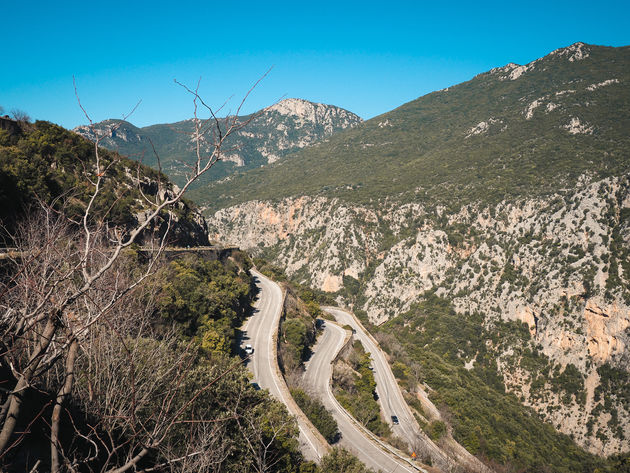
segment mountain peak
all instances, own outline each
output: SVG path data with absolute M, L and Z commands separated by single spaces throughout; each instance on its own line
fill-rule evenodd
M 488 73 L 491 74 L 500 74 L 499 80 L 507 80 L 505 79 L 515 80 L 519 78 L 522 74 L 531 68 L 530 64 L 526 65 L 521 65 L 514 63 L 509 63 L 504 66 L 491 69 Z M 485 75 L 487 73 L 483 73 L 479 76 Z
M 116 119 L 108 119 L 101 122 L 90 125 L 82 125 L 75 127 L 72 131 L 92 141 L 96 141 L 97 137 L 104 141 L 100 142 L 104 146 L 109 146 L 113 149 L 117 149 L 115 142 L 116 139 L 126 142 L 141 142 L 141 130 L 127 121 Z
M 537 59 L 525 65 L 521 65 L 514 63 L 509 63 L 504 66 L 491 69 L 488 73 L 499 75 L 499 80 L 516 80 L 525 73 L 536 68 L 536 66 L 539 62 L 551 57 L 566 57 L 570 63 L 581 60 L 589 57 L 592 48 L 588 44 L 581 42 L 577 42 L 572 45 L 554 50 L 547 55 Z M 485 73 L 479 75 L 485 75 Z
M 308 101 L 303 99 L 295 98 L 287 98 L 275 104 L 268 108 L 269 111 L 275 111 L 283 115 L 296 115 L 302 117 L 307 117 L 314 114 L 316 109 L 321 107 L 325 107 L 325 105 Z
M 553 51 L 548 56 L 567 56 L 568 60 L 572 62 L 584 59 L 588 57 L 591 49 L 588 44 L 581 42 L 577 42 L 567 47 L 560 48 Z
M 307 100 L 296 98 L 287 98 L 267 108 L 267 111 L 273 111 L 285 116 L 294 116 L 307 121 L 314 122 L 320 122 L 322 119 L 326 121 L 333 117 L 337 119 L 341 118 L 347 121 L 346 126 L 353 126 L 362 121 L 357 115 L 342 108 L 336 106 L 313 102 Z

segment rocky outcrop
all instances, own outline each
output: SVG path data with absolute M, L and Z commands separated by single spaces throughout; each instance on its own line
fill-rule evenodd
M 153 239 L 162 238 L 167 230 L 168 232 L 167 244 L 178 246 L 207 246 L 209 242 L 209 234 L 206 220 L 196 207 L 183 198 L 162 215 L 152 221 L 138 239 L 138 244 L 147 244 Z M 119 187 L 131 190 L 135 188 L 141 189 L 145 199 L 156 201 L 162 201 L 173 198 L 179 190 L 177 186 L 167 181 L 161 183 L 146 175 L 139 178 L 134 169 L 124 168 L 126 180 L 119 183 Z M 138 198 L 131 206 L 131 213 L 132 219 L 127 225 L 130 229 L 145 222 L 154 210 L 146 204 L 145 200 Z
M 105 120 L 92 126 L 84 125 L 76 127 L 73 131 L 87 139 L 94 142 L 99 138 L 101 146 L 114 150 L 118 149 L 121 143 L 130 144 L 140 144 L 147 139 L 142 136 L 141 130 L 130 123 L 120 120 Z
M 296 130 L 306 127 L 320 126 L 324 132 L 324 136 L 328 136 L 340 129 L 352 128 L 362 121 L 358 116 L 348 111 L 341 108 L 323 104 L 311 102 L 302 99 L 290 98 L 281 101 L 266 109 L 265 113 L 275 113 L 296 119 Z M 302 141 L 297 143 L 297 147 L 303 147 L 306 142 Z M 281 127 L 281 131 L 285 131 L 286 127 Z
M 502 67 L 495 68 L 489 71 L 490 74 L 498 75 L 500 80 L 509 80 L 513 81 L 518 79 L 524 74 L 535 69 L 544 58 L 539 58 L 525 65 L 510 63 Z M 590 46 L 582 42 L 578 42 L 566 47 L 557 49 L 553 51 L 546 57 L 550 57 L 554 56 L 564 58 L 570 62 L 580 61 L 589 57 L 590 53 Z
M 221 210 L 209 219 L 211 231 L 242 247 L 271 258 L 293 277 L 335 294 L 356 309 L 365 310 L 373 322 L 379 323 L 406 309 L 429 289 L 451 300 L 459 312 L 481 312 L 490 326 L 497 320 L 513 320 L 525 323 L 532 338 L 529 343 L 561 371 L 572 364 L 584 378 L 585 401 L 543 389 L 546 395 L 529 393 L 532 374 L 513 369 L 514 359 L 500 353 L 506 385 L 562 431 L 573 435 L 580 444 L 599 455 L 628 450 L 623 438 L 630 437 L 630 413 L 622 406 L 617 410 L 618 426 L 608 425 L 602 399 L 592 400 L 597 384 L 597 368 L 605 364 L 627 371 L 630 341 L 630 268 L 627 263 L 630 252 L 630 175 L 592 182 L 586 174 L 575 189 L 536 199 L 523 199 L 485 207 L 472 203 L 451 214 L 441 207 L 428 208 L 419 203 L 381 202 L 375 205 L 353 205 L 335 198 L 299 197 L 274 203 L 256 201 Z M 360 291 L 353 295 L 345 286 L 348 277 L 360 281 Z M 594 411 L 597 428 L 585 428 Z M 563 416 L 575 421 L 562 422 Z
M 628 351 L 628 344 L 627 330 L 630 325 L 630 312 L 627 305 L 615 302 L 609 303 L 600 299 L 588 299 L 584 308 L 584 317 L 586 328 L 586 335 L 589 355 L 593 361 L 601 363 L 613 359 L 621 359 Z
M 244 142 L 248 139 L 255 140 L 256 149 L 268 163 L 273 163 L 284 156 L 329 137 L 336 132 L 357 126 L 362 120 L 357 115 L 338 107 L 317 103 L 295 98 L 289 98 L 281 101 L 263 110 L 257 115 L 249 126 L 239 133 L 239 139 Z M 247 161 L 252 157 L 243 156 Z

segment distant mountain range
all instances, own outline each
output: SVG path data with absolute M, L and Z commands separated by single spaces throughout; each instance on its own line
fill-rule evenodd
M 629 451 L 630 430 L 630 198 L 630 46 L 616 48 L 576 43 L 525 65 L 510 64 L 485 72 L 462 84 L 428 94 L 262 168 L 236 173 L 231 179 L 195 190 L 195 200 L 206 208 L 212 233 L 281 265 L 291 278 L 325 291 L 397 339 L 398 360 L 413 360 L 423 367 L 424 379 L 452 414 L 454 435 L 474 452 L 535 467 L 522 458 L 538 456 L 555 471 L 577 471 L 575 466 L 553 464 L 553 449 L 565 450 L 542 429 L 529 424 L 528 410 L 512 416 L 507 408 L 483 410 L 482 405 L 510 405 L 504 389 L 589 451 L 602 455 Z M 497 429 L 519 418 L 512 433 L 503 435 Z M 461 345 L 453 346 L 454 335 L 468 329 Z M 519 445 L 518 454 L 505 450 L 510 441 Z M 479 447 L 483 444 L 497 447 L 492 453 Z M 514 433 L 531 432 L 529 441 Z M 466 383 L 465 403 L 460 389 Z
M 234 135 L 225 148 L 230 150 L 214 168 L 197 183 L 197 187 L 202 187 L 209 182 L 229 176 L 236 170 L 245 170 L 259 167 L 276 161 L 309 145 L 327 138 L 336 132 L 359 125 L 362 121 L 360 117 L 342 108 L 292 98 L 284 100 L 254 114 L 240 117 L 241 122 L 252 120 L 246 127 Z M 126 121 L 108 120 L 97 123 L 92 127 L 86 126 L 77 127 L 73 131 L 93 141 L 97 134 L 102 137 L 101 145 L 156 168 L 157 162 L 153 147 L 159 156 L 163 171 L 177 184 L 183 183 L 187 163 L 194 159 L 194 150 L 191 135 L 194 130 L 194 121 L 192 119 L 169 124 L 160 124 L 139 128 Z

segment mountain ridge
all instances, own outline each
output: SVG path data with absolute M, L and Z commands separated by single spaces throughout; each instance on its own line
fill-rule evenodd
M 77 213 L 83 210 L 81 199 L 87 199 L 88 188 L 85 184 L 85 169 L 97 160 L 93 143 L 57 125 L 43 121 L 19 124 L 18 131 L 13 134 L 0 133 L 0 213 L 3 231 L 0 241 L 11 240 L 18 224 L 35 208 L 41 205 L 52 205 L 58 212 L 67 213 L 70 220 L 77 219 Z M 107 163 L 101 190 L 103 195 L 94 212 L 106 221 L 124 228 L 132 228 L 139 223 L 145 222 L 150 209 L 147 203 L 147 198 L 169 198 L 177 192 L 176 187 L 162 173 L 103 149 L 100 158 L 102 162 Z M 165 215 L 170 215 L 172 222 L 169 242 L 182 246 L 206 245 L 208 241 L 208 231 L 206 223 L 196 206 L 186 199 L 181 199 L 172 209 L 156 219 L 138 238 L 138 244 L 166 231 Z
M 598 160 L 599 169 L 607 167 L 597 149 L 611 140 L 627 144 L 623 124 L 629 123 L 627 86 L 629 47 L 615 48 L 588 46 L 589 55 L 578 61 L 570 62 L 562 51 L 571 51 L 571 46 L 532 62 L 535 66 L 515 80 L 500 80 L 496 73 L 483 73 L 466 82 L 426 95 L 367 121 L 357 128 L 337 134 L 328 141 L 311 147 L 285 163 L 282 173 L 276 173 L 270 168 L 233 176 L 227 192 L 218 184 L 195 196 L 200 203 L 212 205 L 212 210 L 241 201 L 319 193 L 364 201 L 418 190 L 452 196 L 452 186 L 458 186 L 458 196 L 468 199 L 477 197 L 466 190 L 478 190 L 479 181 L 484 179 L 483 190 L 499 197 L 540 186 L 537 178 L 521 184 L 522 189 L 505 187 L 502 183 L 506 178 L 524 177 L 532 168 L 546 165 L 540 158 L 545 150 L 535 150 L 536 144 L 552 149 L 562 146 L 562 160 L 556 159 L 557 170 L 572 175 L 566 186 L 572 185 L 581 173 L 568 166 L 569 156 L 576 139 L 581 140 L 582 156 L 588 153 Z M 392 180 L 393 184 L 371 194 L 365 189 L 378 186 L 381 176 Z M 589 121 L 594 114 L 602 115 L 598 129 L 589 131 Z M 325 156 L 334 157 L 341 154 L 345 157 L 342 161 L 327 159 L 325 168 L 319 165 Z M 371 161 L 378 164 L 379 173 L 371 173 L 364 164 Z M 551 179 L 544 191 L 553 192 L 557 183 Z M 581 159 L 579 171 L 595 167 Z M 502 167 L 494 166 L 490 156 L 503 160 Z M 480 173 L 465 164 L 467 160 L 475 161 Z M 459 178 L 448 170 L 448 166 L 464 173 Z M 613 79 L 619 80 L 591 90 L 587 89 Z M 419 172 L 423 167 L 430 169 L 431 175 Z M 620 95 L 624 103 L 615 103 Z M 619 154 L 619 147 L 609 150 Z M 555 66 L 553 75 L 547 70 Z M 583 107 L 590 100 L 599 100 Z
M 361 121 L 360 117 L 339 107 L 307 101 L 303 99 L 289 98 L 249 115 L 236 118 L 241 122 L 249 122 L 247 126 L 236 133 L 226 144 L 226 151 L 211 173 L 205 175 L 193 187 L 200 188 L 212 181 L 230 176 L 237 169 L 249 169 L 270 164 L 297 150 L 328 137 L 340 130 L 358 125 Z M 160 165 L 166 174 L 178 185 L 185 180 L 186 164 L 193 159 L 194 151 L 190 139 L 194 130 L 195 118 L 170 123 L 151 125 L 139 128 L 126 121 L 109 119 L 90 126 L 79 126 L 72 131 L 94 141 L 99 134 L 101 145 L 143 162 L 155 168 Z M 225 118 L 218 118 L 220 125 L 225 127 Z

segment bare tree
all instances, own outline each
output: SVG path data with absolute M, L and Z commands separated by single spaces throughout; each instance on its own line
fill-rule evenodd
M 283 460 L 283 452 L 276 449 L 276 442 L 283 438 L 297 438 L 298 431 L 296 419 L 286 416 L 285 407 L 277 403 L 259 406 L 244 415 L 236 417 L 251 457 L 251 468 L 258 473 L 265 473 L 272 470 L 277 464 Z M 265 411 L 264 422 L 260 424 L 260 409 Z
M 45 410 L 34 415 L 23 408 L 26 393 L 39 387 L 55 391 L 50 418 L 46 422 L 49 427 L 51 471 L 74 470 L 80 462 L 88 462 L 99 456 L 105 470 L 121 473 L 134 468 L 149 454 L 163 447 L 167 450 L 169 434 L 182 425 L 193 402 L 233 367 L 216 374 L 182 404 L 179 399 L 186 386 L 186 374 L 194 362 L 190 349 L 166 350 L 175 340 L 164 337 L 158 342 L 149 342 L 145 335 L 141 308 L 136 307 L 138 319 L 130 326 L 128 309 L 121 309 L 123 303 L 128 305 L 144 282 L 152 275 L 165 248 L 174 210 L 192 184 L 221 160 L 227 139 L 250 122 L 237 117 L 249 91 L 234 114 L 222 119 L 199 96 L 198 88 L 185 90 L 193 97 L 195 129 L 191 137 L 196 149 L 196 157 L 189 165 L 185 184 L 180 188 L 172 188 L 158 178 L 158 192 L 151 194 L 142 189 L 143 168 L 138 164 L 134 184 L 143 201 L 144 217 L 131 224 L 115 226 L 108 217 L 112 207 L 102 212 L 105 184 L 122 161 L 115 155 L 103 154 L 99 146 L 103 136 L 99 136 L 90 117 L 79 103 L 96 137 L 93 162 L 83 162 L 83 187 L 88 190 L 78 218 L 70 218 L 54 206 L 42 202 L 34 218 L 22 226 L 15 238 L 19 248 L 13 277 L 0 287 L 0 366 L 13 380 L 6 383 L 0 415 L 0 460 L 22 441 L 28 430 L 17 432 L 18 423 L 29 426 L 40 418 Z M 59 433 L 72 424 L 88 453 L 82 458 L 69 456 L 63 447 Z M 87 434 L 76 426 L 67 408 L 70 397 L 87 413 L 101 420 Z M 148 241 L 146 264 L 131 271 L 125 264 L 126 252 L 142 238 Z M 201 421 L 201 438 L 212 444 L 220 433 L 220 427 L 212 427 Z M 164 231 L 155 238 L 147 238 L 147 233 L 160 220 Z M 191 461 L 195 452 L 184 452 L 177 462 Z M 146 414 L 157 396 L 160 401 L 150 415 Z M 202 120 L 198 114 L 204 108 L 210 117 Z M 28 119 L 27 115 L 14 113 L 16 119 Z
M 11 111 L 11 115 L 13 119 L 19 122 L 28 123 L 31 121 L 31 117 L 24 111 L 19 109 L 12 109 Z

